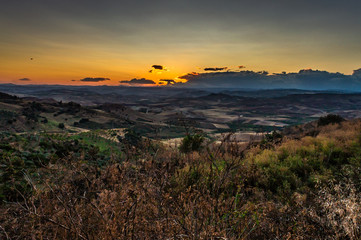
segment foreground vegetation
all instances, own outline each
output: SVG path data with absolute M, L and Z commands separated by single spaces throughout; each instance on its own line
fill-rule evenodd
M 292 138 L 276 133 L 267 135 L 262 142 L 243 144 L 228 141 L 230 135 L 225 135 L 224 141 L 219 145 L 207 142 L 198 136 L 187 136 L 179 149 L 167 149 L 159 143 L 142 139 L 130 130 L 127 137 L 119 142 L 107 140 L 95 134 L 72 135 L 26 135 L 2 134 L 0 146 L 1 164 L 1 190 L 0 239 L 7 239 L 361 239 L 361 120 L 349 121 L 340 121 L 336 124 L 320 124 L 312 130 L 312 136 L 306 133 Z

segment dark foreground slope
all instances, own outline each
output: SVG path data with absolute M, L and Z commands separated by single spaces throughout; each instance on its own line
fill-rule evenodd
M 277 134 L 268 135 L 261 143 L 240 144 L 224 142 L 220 145 L 209 144 L 199 151 L 186 154 L 174 149 L 165 149 L 160 143 L 138 139 L 134 142 L 99 144 L 106 139 L 96 135 L 85 138 L 77 138 L 64 134 L 21 135 L 1 134 L 0 146 L 1 162 L 1 190 L 0 239 L 21 239 L 359 239 L 361 235 L 361 174 L 361 120 L 354 120 L 320 127 L 314 126 L 313 137 L 306 134 L 295 135 L 291 138 Z M 303 126 L 297 130 L 302 132 Z

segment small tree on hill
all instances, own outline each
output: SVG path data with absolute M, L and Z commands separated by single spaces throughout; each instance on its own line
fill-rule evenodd
M 122 139 L 123 143 L 124 141 L 125 143 L 135 147 L 140 147 L 140 146 L 142 142 L 142 138 L 140 134 L 133 129 L 131 128 L 129 128 L 125 130 L 125 132 L 124 139 Z
M 199 151 L 201 148 L 204 141 L 204 137 L 202 135 L 198 134 L 192 134 L 194 135 L 187 134 L 183 139 L 181 144 L 179 148 L 180 151 L 184 153 L 188 153 L 194 151 Z
M 265 149 L 268 148 L 273 148 L 274 146 L 274 144 L 278 144 L 282 142 L 283 136 L 282 134 L 276 131 L 274 131 L 271 133 L 266 134 L 261 142 L 260 146 Z
M 319 118 L 318 122 L 318 126 L 324 126 L 330 124 L 338 124 L 345 120 L 344 117 L 343 119 L 340 115 L 332 114 L 328 114 L 327 116 L 321 117 Z

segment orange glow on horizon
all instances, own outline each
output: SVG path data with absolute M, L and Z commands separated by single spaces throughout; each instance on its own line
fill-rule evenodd
M 147 87 L 162 86 L 166 85 L 160 80 L 172 80 L 183 83 L 188 81 L 181 76 L 192 75 L 196 76 L 203 73 L 195 72 L 197 64 L 193 61 L 174 59 L 151 61 L 147 59 L 135 63 L 132 61 L 120 60 L 118 56 L 106 55 L 101 58 L 95 58 L 93 53 L 88 56 L 86 55 L 82 58 L 70 56 L 58 53 L 53 56 L 38 54 L 27 54 L 32 57 L 16 56 L 10 56 L 6 59 L 0 59 L 0 83 L 10 83 L 22 85 L 33 84 L 44 84 L 51 85 L 55 84 L 64 85 L 84 85 L 97 86 L 102 85 L 119 86 L 136 86 L 134 85 L 121 84 L 120 81 L 129 80 L 135 78 L 139 79 L 143 78 L 154 81 L 157 84 L 144 84 L 138 85 Z M 247 69 L 255 71 L 267 69 L 270 72 L 297 72 L 301 69 L 308 70 L 312 68 L 295 67 L 289 66 L 284 67 L 277 65 L 275 68 L 268 64 L 265 68 L 260 64 L 255 65 L 247 64 Z M 97 78 L 109 78 L 109 80 L 94 82 L 82 82 L 80 80 L 88 77 Z M 165 64 L 161 66 L 168 66 L 161 70 L 156 69 L 150 73 L 152 62 Z M 201 64 L 204 66 L 211 66 L 228 65 L 224 64 L 211 63 L 213 64 Z M 316 67 L 320 69 L 330 70 L 326 67 Z M 229 66 L 239 66 L 230 63 Z M 357 69 L 356 65 L 353 69 Z M 99 52 L 100 55 L 104 53 Z

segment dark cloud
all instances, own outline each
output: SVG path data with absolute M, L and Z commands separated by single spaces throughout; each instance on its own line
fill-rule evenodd
M 237 67 L 240 69 L 247 68 L 243 65 L 241 65 Z
M 160 70 L 164 70 L 164 66 L 160 65 L 152 65 L 152 68 L 155 69 Z
M 267 75 L 270 73 L 267 71 L 259 71 L 256 73 L 263 75 Z
M 204 68 L 204 71 L 219 71 L 226 70 L 229 68 L 227 67 L 207 67 L 209 68 Z
M 261 74 L 251 71 L 244 71 L 238 72 L 226 71 L 228 72 L 222 72 L 202 73 L 198 73 L 192 72 L 178 78 L 187 80 L 189 81 L 185 85 L 191 86 L 210 87 L 220 87 L 231 86 L 232 84 L 236 87 L 236 85 L 243 83 L 244 84 L 261 78 Z
M 157 84 L 152 80 L 147 79 L 143 78 L 139 79 L 133 78 L 135 79 L 121 81 L 119 82 L 123 84 L 124 83 L 133 85 L 142 84 Z
M 192 77 L 197 76 L 201 74 L 196 72 L 192 72 L 190 73 L 189 73 L 183 76 L 181 76 L 178 78 L 188 80 L 194 78 Z M 211 72 L 210 74 L 212 74 Z
M 24 81 L 31 81 L 31 79 L 27 78 L 22 78 L 17 80 Z
M 161 79 L 160 81 L 161 83 L 165 83 L 167 85 L 172 85 L 176 83 L 176 81 L 172 79 Z
M 153 73 L 155 71 L 167 71 L 166 67 L 162 65 L 159 65 L 155 64 L 157 65 L 152 65 L 152 69 L 148 71 L 150 72 L 148 73 Z
M 353 71 L 353 76 L 361 78 L 361 68 L 359 69 Z
M 361 69 L 355 70 L 352 76 L 339 73 L 334 73 L 323 71 L 309 69 L 305 69 L 295 73 L 278 73 L 270 75 L 267 71 L 261 71 L 257 72 L 251 71 L 231 71 L 223 72 L 201 73 L 200 74 L 190 73 L 178 78 L 187 80 L 188 82 L 183 85 L 186 87 L 201 87 L 244 88 L 258 89 L 263 88 L 271 89 L 274 88 L 296 88 L 301 89 L 324 90 L 336 89 L 343 90 L 361 90 Z
M 78 81 L 87 82 L 99 82 L 111 80 L 109 78 L 97 77 L 98 78 L 86 77 L 88 78 L 84 78 Z

